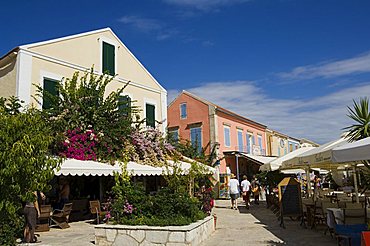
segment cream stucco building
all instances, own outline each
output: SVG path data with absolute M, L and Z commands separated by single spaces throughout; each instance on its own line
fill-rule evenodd
M 21 46 L 15 48 L 0 58 L 0 97 L 17 96 L 27 104 L 38 104 L 32 96 L 36 94 L 36 87 L 32 84 L 37 84 L 43 87 L 47 84 L 50 86 L 53 82 L 72 77 L 74 72 L 79 71 L 81 75 L 93 66 L 95 74 L 102 74 L 104 70 L 116 75 L 112 83 L 108 85 L 106 93 L 108 94 L 112 91 L 122 87 L 130 80 L 129 86 L 124 91 L 124 96 L 129 96 L 141 110 L 141 118 L 154 117 L 155 122 L 162 122 L 160 129 L 164 131 L 167 124 L 167 92 L 146 69 L 115 34 L 110 28 L 106 28 L 74 35 Z

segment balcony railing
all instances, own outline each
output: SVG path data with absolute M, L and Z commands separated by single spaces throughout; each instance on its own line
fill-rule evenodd
M 249 147 L 251 146 L 244 145 L 242 146 L 235 146 L 234 150 L 235 149 L 237 151 L 242 152 L 253 155 L 262 156 L 266 155 L 266 151 L 265 149 L 261 149 L 260 146 L 256 145 L 252 145 L 252 148 Z

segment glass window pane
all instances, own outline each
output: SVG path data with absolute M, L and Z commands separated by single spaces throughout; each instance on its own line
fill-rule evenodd
M 197 152 L 200 153 L 201 153 L 202 149 L 202 143 L 201 128 L 199 127 L 195 128 L 192 128 L 190 129 L 191 141 L 192 146 L 197 148 Z
M 57 88 L 57 81 L 45 78 L 44 77 L 43 86 L 43 103 L 42 108 L 45 109 L 50 109 L 52 106 L 52 104 L 50 96 L 59 96 L 59 92 Z
M 226 146 L 230 147 L 230 128 L 228 127 L 224 127 L 224 131 L 225 145 Z
M 180 105 L 180 110 L 181 118 L 183 119 L 187 118 L 187 107 L 186 103 L 184 103 Z
M 238 147 L 240 152 L 244 151 L 243 150 L 243 132 L 239 130 L 238 133 Z
M 155 126 L 155 106 L 150 104 L 146 104 L 146 126 L 149 126 L 154 128 Z

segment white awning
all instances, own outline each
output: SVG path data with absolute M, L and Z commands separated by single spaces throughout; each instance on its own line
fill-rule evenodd
M 276 159 L 276 157 L 259 156 L 249 154 L 241 153 L 239 154 L 243 156 L 243 157 L 247 157 L 246 158 L 251 160 L 259 164 L 260 165 L 262 165 L 270 162 Z
M 188 171 L 191 167 L 191 163 L 182 161 L 175 162 L 171 160 L 168 160 L 167 163 L 169 163 L 171 167 L 172 166 L 176 165 L 178 167 L 185 173 L 183 174 L 187 174 Z M 199 162 L 196 163 L 201 166 L 204 170 L 205 174 L 214 174 L 216 171 L 216 169 L 212 167 L 206 165 Z M 189 161 L 195 161 L 188 158 L 185 158 Z M 163 168 L 164 170 L 167 168 Z
M 158 176 L 162 175 L 163 171 L 164 170 L 160 167 L 154 167 L 152 166 L 139 164 L 131 161 L 127 163 L 127 170 L 130 175 L 135 176 Z
M 117 165 L 112 166 L 112 165 L 106 163 L 102 163 L 94 161 L 85 161 L 73 159 L 66 159 L 62 164 L 59 170 L 54 173 L 58 176 L 61 175 L 83 176 L 81 175 L 90 176 L 88 175 L 95 176 L 107 176 L 111 175 L 115 172 L 121 173 L 121 168 Z
M 62 164 L 59 170 L 54 172 L 56 176 L 62 175 L 83 176 L 81 175 L 90 176 L 106 176 L 113 175 L 114 172 L 122 173 L 121 166 L 117 162 L 114 166 L 107 163 L 103 163 L 95 161 L 85 161 L 73 159 L 66 159 Z M 128 162 L 126 167 L 128 172 L 131 176 L 159 176 L 168 172 L 166 167 L 155 167 L 148 165 L 139 164 L 135 162 L 132 161 Z M 187 162 L 181 161 L 176 163 L 180 167 L 184 174 L 191 168 L 191 164 Z M 215 169 L 200 163 L 202 165 L 211 173 L 215 173 Z M 170 165 L 175 165 L 173 161 L 167 161 Z M 172 170 L 171 166 L 168 170 L 171 174 Z

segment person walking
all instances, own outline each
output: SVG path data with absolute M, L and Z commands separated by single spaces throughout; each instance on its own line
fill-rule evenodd
M 45 200 L 45 196 L 42 192 L 36 191 L 32 193 L 34 197 L 30 201 L 26 201 L 23 211 L 25 218 L 26 224 L 25 222 L 25 227 L 23 235 L 24 236 L 23 241 L 26 243 L 33 243 L 40 242 L 35 235 L 35 232 L 37 220 L 40 216 L 40 210 L 39 205 L 42 200 Z
M 240 186 L 239 182 L 236 178 L 234 174 L 232 173 L 230 177 L 231 177 L 230 181 L 229 182 L 229 189 L 231 200 L 231 209 L 233 209 L 237 210 L 238 208 L 237 200 L 239 196 L 240 192 L 239 187 Z
M 254 199 L 254 203 L 257 205 L 259 205 L 260 186 L 259 182 L 254 174 L 253 179 L 251 183 L 251 190 L 253 194 Z
M 243 176 L 243 181 L 241 183 L 242 193 L 243 199 L 245 202 L 246 208 L 249 209 L 250 203 L 250 188 L 251 184 L 248 180 L 246 175 Z

